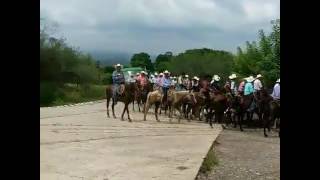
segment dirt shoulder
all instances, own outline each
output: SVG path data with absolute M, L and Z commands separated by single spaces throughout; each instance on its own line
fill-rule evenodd
M 277 132 L 270 133 L 270 138 L 264 138 L 262 129 L 248 129 L 244 132 L 241 132 L 237 129 L 229 129 L 227 130 L 223 130 L 217 139 L 214 146 L 214 151 L 218 161 L 218 165 L 214 166 L 212 171 L 207 174 L 199 174 L 197 180 L 223 180 L 242 179 L 249 180 L 280 179 L 280 140 L 277 136 Z

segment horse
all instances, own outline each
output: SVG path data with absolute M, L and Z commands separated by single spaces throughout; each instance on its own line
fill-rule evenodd
M 162 100 L 162 96 L 163 96 L 160 90 L 160 89 L 153 91 L 148 93 L 146 100 L 146 103 L 144 105 L 144 121 L 146 121 L 146 116 L 149 109 L 151 105 L 155 104 L 155 116 L 157 121 L 159 122 L 160 120 L 158 118 L 158 113 L 157 113 Z
M 270 126 L 276 119 L 276 118 L 280 118 L 280 101 L 276 100 L 273 100 L 273 99 L 269 94 L 267 91 L 263 90 L 259 92 L 261 93 L 260 94 L 261 104 L 260 102 L 261 115 L 263 120 L 264 136 L 267 137 L 268 137 L 267 132 L 266 134 L 266 130 L 267 128 L 269 132 L 271 131 Z M 279 138 L 280 136 L 280 130 L 279 132 Z
M 135 92 L 137 89 L 137 87 L 135 83 L 129 83 L 131 84 L 126 84 L 122 87 L 124 87 L 123 93 L 119 95 L 118 96 L 118 100 L 119 102 L 123 102 L 125 105 L 121 116 L 121 120 L 125 120 L 123 118 L 125 111 L 127 112 L 129 122 L 132 122 L 131 118 L 130 118 L 128 106 L 130 103 L 134 101 L 134 96 Z M 107 116 L 110 117 L 109 112 L 109 104 L 111 98 L 112 100 L 112 109 L 113 117 L 116 118 L 114 111 L 114 99 L 112 96 L 112 90 L 113 86 L 112 85 L 108 85 L 106 88 L 106 94 L 107 104 L 106 102 L 107 110 Z

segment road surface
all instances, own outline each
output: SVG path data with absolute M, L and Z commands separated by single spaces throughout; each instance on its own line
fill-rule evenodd
M 147 121 L 143 121 L 143 114 L 138 112 L 132 112 L 132 105 L 130 105 L 130 114 L 134 122 L 121 121 L 119 117 L 123 107 L 123 103 L 118 103 L 116 110 L 117 119 L 107 118 L 105 103 L 100 101 L 87 104 L 63 107 L 40 108 L 40 176 L 41 180 L 75 180 L 79 179 L 92 180 L 164 180 L 168 179 L 187 180 L 191 180 L 195 179 L 204 157 L 222 129 L 220 125 L 216 125 L 211 129 L 208 124 L 199 123 L 198 121 L 188 122 L 183 119 L 179 125 L 174 118 L 170 124 L 169 119 L 164 116 L 160 116 L 161 122 L 156 122 L 151 109 L 147 117 Z

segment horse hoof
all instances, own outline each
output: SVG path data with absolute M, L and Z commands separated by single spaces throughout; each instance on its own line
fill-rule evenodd
M 226 128 L 223 124 L 222 127 L 223 129 L 227 129 Z
M 269 136 L 267 134 L 263 134 L 265 135 L 263 136 L 267 138 Z
M 129 118 L 129 122 L 132 122 L 131 118 L 130 120 Z

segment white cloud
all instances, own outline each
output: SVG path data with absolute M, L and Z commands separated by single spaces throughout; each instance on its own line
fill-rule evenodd
M 254 40 L 258 29 L 270 27 L 270 20 L 279 18 L 280 10 L 280 0 L 181 0 L 85 0 L 41 0 L 40 10 L 49 18 L 58 23 L 60 28 L 61 33 L 65 35 L 69 42 L 84 49 L 122 49 L 126 51 L 139 51 L 162 52 L 165 48 L 169 49 L 184 50 L 185 48 L 199 46 L 220 47 L 229 50 L 235 50 L 237 46 L 247 40 Z

